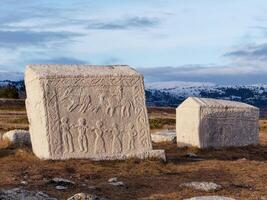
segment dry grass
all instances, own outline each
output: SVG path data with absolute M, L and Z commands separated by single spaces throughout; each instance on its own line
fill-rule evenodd
M 175 144 L 157 144 L 153 148 L 165 148 L 168 160 L 165 164 L 158 160 L 148 160 L 142 161 L 137 159 L 133 159 L 125 161 L 94 162 L 87 160 L 49 161 L 44 161 L 40 160 L 34 156 L 30 148 L 20 148 L 18 149 L 9 147 L 1 150 L 0 159 L 0 188 L 6 188 L 17 187 L 25 177 L 29 184 L 25 188 L 45 191 L 51 195 L 60 199 L 64 199 L 78 192 L 89 192 L 108 197 L 111 199 L 181 199 L 199 195 L 223 195 L 230 196 L 240 199 L 257 199 L 266 194 L 267 188 L 267 148 L 266 144 L 240 148 L 234 148 L 201 150 L 193 148 L 184 148 L 178 149 Z M 201 192 L 179 187 L 179 184 L 190 181 L 213 181 L 223 185 L 225 189 L 215 192 Z M 57 191 L 54 184 L 48 184 L 48 180 L 55 177 L 61 177 L 69 179 L 76 182 L 76 185 L 64 192 Z M 126 187 L 115 187 L 107 184 L 107 180 L 115 176 L 126 183 Z M 185 156 L 189 152 L 196 152 L 203 161 L 196 161 Z M 97 190 L 90 190 L 87 186 L 96 186 Z
M 267 121 L 260 121 L 261 129 L 260 139 L 261 144 L 257 146 L 253 146 L 238 148 L 210 149 L 202 150 L 195 148 L 177 148 L 175 144 L 154 144 L 154 149 L 166 149 L 167 163 L 157 160 L 142 160 L 134 159 L 123 161 L 94 162 L 87 160 L 47 161 L 40 160 L 36 158 L 29 147 L 14 147 L 7 141 L 0 141 L 0 188 L 11 188 L 21 186 L 21 180 L 28 180 L 28 185 L 22 187 L 31 190 L 40 190 L 60 199 L 66 199 L 75 193 L 82 192 L 93 193 L 101 196 L 105 196 L 113 200 L 120 199 L 151 199 L 155 200 L 170 199 L 182 199 L 194 196 L 209 195 L 221 195 L 233 197 L 239 200 L 256 200 L 267 194 L 267 133 L 266 129 Z M 223 190 L 211 192 L 202 192 L 180 187 L 181 182 L 182 183 L 192 181 L 213 181 L 224 186 Z M 50 184 L 48 180 L 55 177 L 60 177 L 69 179 L 76 182 L 74 186 L 65 191 L 59 191 L 55 189 L 55 185 Z M 159 109 L 154 108 L 149 110 L 150 114 L 150 119 L 175 119 L 175 113 L 173 109 Z M 126 182 L 126 187 L 116 187 L 112 186 L 107 183 L 108 179 L 116 176 L 120 180 Z M 186 157 L 187 152 L 194 152 L 203 160 L 199 161 Z M 96 186 L 95 190 L 89 189 L 88 186 Z

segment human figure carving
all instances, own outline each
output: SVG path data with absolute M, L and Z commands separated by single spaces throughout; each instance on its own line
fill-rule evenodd
M 78 129 L 78 141 L 81 153 L 82 152 L 88 152 L 88 140 L 86 135 L 88 127 L 86 124 L 86 119 L 82 118 L 81 117 L 78 121 L 78 125 L 76 126 Z
M 124 102 L 121 108 L 121 116 L 124 117 L 130 117 L 132 108 L 133 108 L 133 102 L 130 100 L 126 101 L 125 100 L 125 104 Z
M 74 152 L 73 141 L 72 136 L 70 130 L 69 119 L 65 117 L 64 116 L 61 120 L 62 137 L 63 141 L 64 148 L 64 152 L 62 153 L 70 153 Z
M 110 99 L 108 99 L 107 102 L 107 113 L 111 118 L 114 114 L 114 110 L 115 112 L 114 106 L 114 104 L 113 106 Z
M 121 153 L 122 149 L 122 144 L 121 137 L 120 133 L 121 133 L 118 127 L 118 125 L 119 124 L 113 123 L 111 131 L 112 133 L 113 138 L 112 139 L 112 153 Z
M 96 123 L 96 127 L 91 130 L 94 131 L 96 135 L 94 151 L 95 154 L 101 154 L 106 152 L 105 143 L 105 142 L 103 138 L 104 131 L 103 130 L 103 122 L 101 121 L 97 121 Z
M 81 96 L 80 99 L 80 103 L 81 107 L 80 107 L 79 111 L 83 113 L 87 111 L 91 103 L 91 99 L 90 95 L 84 95 L 86 96 Z
M 135 149 L 135 139 L 137 135 L 137 133 L 135 129 L 134 125 L 130 125 L 127 131 L 128 137 L 128 149 L 129 151 Z

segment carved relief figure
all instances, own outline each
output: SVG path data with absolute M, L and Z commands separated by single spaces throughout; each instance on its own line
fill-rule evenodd
M 86 124 L 86 120 L 84 118 L 80 118 L 78 121 L 78 126 L 76 126 L 78 129 L 79 134 L 78 135 L 78 141 L 81 153 L 82 152 L 88 152 L 88 140 L 86 135 L 88 127 Z
M 135 149 L 135 139 L 137 135 L 137 133 L 135 129 L 134 125 L 130 125 L 127 131 L 128 137 L 128 149 L 129 151 Z
M 105 105 L 105 95 L 104 94 L 100 94 L 99 99 L 99 100 L 98 104 L 94 107 L 92 107 L 91 111 L 92 109 L 92 112 L 98 113 L 101 108 L 101 106 Z
M 121 133 L 118 127 L 118 124 L 114 123 L 113 123 L 111 132 L 112 132 L 113 139 L 112 140 L 112 153 L 121 153 L 122 149 L 122 145 L 121 136 L 120 132 Z
M 92 131 L 94 131 L 96 135 L 94 151 L 95 154 L 101 154 L 106 152 L 105 143 L 104 139 L 103 138 L 104 131 L 103 130 L 103 122 L 101 121 L 97 121 L 96 124 L 96 128 L 93 128 Z
M 85 112 L 90 108 L 91 104 L 91 97 L 89 94 L 88 95 L 84 89 L 79 89 L 78 91 L 74 91 L 74 88 L 67 88 L 63 94 L 61 98 L 61 101 L 66 101 L 67 99 L 68 105 L 68 111 L 71 112 L 77 109 L 79 109 L 79 113 L 80 112 L 84 113 Z M 73 94 L 75 93 L 76 95 Z
M 130 117 L 131 115 L 131 110 L 132 110 L 134 106 L 133 107 L 133 102 L 130 100 L 126 101 L 124 101 L 123 105 L 122 103 L 121 112 L 121 116 L 124 117 Z
M 79 111 L 83 113 L 87 111 L 89 108 L 91 104 L 91 99 L 90 95 L 86 94 L 83 94 L 86 92 L 82 91 L 84 92 L 82 93 L 80 99 L 80 103 L 81 107 L 80 107 Z
M 115 112 L 116 107 L 115 106 L 111 101 L 109 98 L 107 101 L 107 111 L 106 111 L 109 116 L 112 117 L 113 117 L 113 116 Z
M 72 136 L 70 130 L 69 119 L 65 117 L 64 116 L 61 120 L 62 137 L 63 141 L 64 153 L 67 153 L 74 152 L 73 141 Z

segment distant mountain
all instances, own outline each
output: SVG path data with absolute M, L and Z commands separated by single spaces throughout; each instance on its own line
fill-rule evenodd
M 227 86 L 217 85 L 212 83 L 192 82 L 177 82 L 173 81 L 171 82 L 161 82 L 145 83 L 145 89 L 147 105 L 149 106 L 168 107 L 176 107 L 189 96 L 193 96 L 200 97 L 221 99 L 238 101 L 243 102 L 259 107 L 261 110 L 262 117 L 267 111 L 267 85 L 262 84 L 254 85 L 247 85 Z M 25 97 L 25 87 L 23 81 L 11 81 L 8 80 L 4 81 L 0 81 L 0 87 L 3 86 L 10 85 L 16 87 L 19 91 L 21 98 Z
M 9 86 L 17 88 L 18 93 L 19 93 L 20 98 L 25 98 L 26 94 L 25 96 L 25 88 L 24 81 L 22 80 L 18 81 L 2 80 L 4 81 L 0 81 L 0 88 L 3 87 Z
M 188 97 L 191 96 L 210 98 L 215 98 L 220 99 L 231 100 L 243 102 L 259 107 L 261 110 L 261 114 L 264 115 L 267 111 L 267 85 L 261 84 L 257 85 L 253 85 L 223 86 L 210 83 L 188 82 L 158 82 L 156 83 L 146 83 L 146 94 L 147 104 L 151 106 L 166 106 L 175 107 L 177 106 Z

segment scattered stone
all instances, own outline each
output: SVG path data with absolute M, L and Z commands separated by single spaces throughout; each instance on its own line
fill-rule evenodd
M 186 157 L 193 158 L 198 158 L 198 157 L 195 153 L 189 152 L 186 154 Z
M 188 183 L 184 183 L 179 186 L 191 188 L 197 190 L 206 191 L 206 192 L 214 190 L 218 190 L 222 188 L 222 186 L 212 182 L 190 182 Z
M 247 160 L 246 158 L 240 158 L 242 159 L 238 159 L 237 161 L 242 161 L 240 162 L 244 161 L 248 161 Z
M 152 141 L 156 143 L 165 142 L 170 142 L 175 143 L 176 141 L 176 131 L 163 130 L 163 131 L 158 132 L 151 134 Z
M 112 177 L 114 178 L 110 178 L 108 181 L 110 185 L 117 186 L 124 186 L 125 185 L 124 182 L 120 181 L 118 181 L 117 177 Z
M 259 112 L 258 108 L 244 103 L 232 101 L 205 98 L 189 97 L 176 109 L 176 121 L 177 143 L 178 146 L 195 146 L 201 148 L 205 148 L 212 147 L 217 148 L 231 146 L 242 146 L 259 144 L 259 131 L 258 126 Z
M 109 183 L 113 182 L 117 182 L 118 181 L 117 177 L 112 177 L 114 178 L 110 178 L 108 181 Z
M 235 199 L 227 197 L 219 196 L 202 196 L 200 197 L 195 197 L 187 199 L 183 199 L 186 200 L 235 200 Z
M 108 200 L 107 198 L 101 197 L 95 195 L 83 193 L 80 193 L 76 194 L 73 196 L 67 199 L 68 200 Z
M 44 65 L 31 65 L 27 67 L 25 74 L 25 81 L 27 96 L 26 103 L 27 113 L 29 120 L 33 152 L 38 157 L 42 159 L 64 160 L 73 158 L 77 159 L 108 160 L 124 160 L 128 158 L 136 157 L 141 159 L 152 158 L 157 158 L 166 160 L 164 150 L 153 150 L 152 145 L 147 111 L 145 101 L 145 97 L 143 76 L 134 69 L 124 65 L 106 66 L 76 65 Z M 91 138 L 85 133 L 92 132 Z
M 64 190 L 68 189 L 68 187 L 59 185 L 55 187 L 57 188 L 55 189 L 60 190 Z
M 7 139 L 12 143 L 16 145 L 21 145 L 25 144 L 26 145 L 30 145 L 31 143 L 31 141 L 29 131 L 25 130 L 22 130 L 17 129 L 9 131 L 5 133 L 4 132 L 3 139 Z
M 110 185 L 117 186 L 124 186 L 125 185 L 124 182 L 120 181 L 116 182 L 113 182 L 109 183 Z
M 27 185 L 29 183 L 26 181 L 21 181 L 22 186 L 23 185 Z
M 98 188 L 94 186 L 89 186 L 88 189 L 92 190 L 96 190 Z
M 71 181 L 67 179 L 61 178 L 52 178 L 54 179 L 50 180 L 50 183 L 55 184 L 61 186 L 71 186 L 75 185 L 75 182 Z
M 43 193 L 44 192 L 38 191 L 31 191 L 25 190 L 21 188 L 13 188 L 15 189 L 5 190 L 0 190 L 0 199 L 3 200 L 38 200 L 58 200 L 55 198 L 49 197 L 48 195 Z

